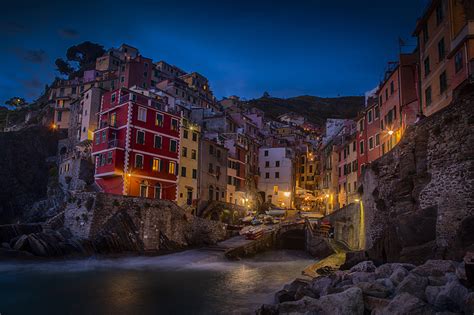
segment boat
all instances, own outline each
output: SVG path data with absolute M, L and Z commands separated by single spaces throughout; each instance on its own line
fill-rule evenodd
M 265 212 L 267 215 L 276 216 L 284 216 L 286 214 L 286 210 L 280 209 L 272 209 L 270 210 L 269 210 Z

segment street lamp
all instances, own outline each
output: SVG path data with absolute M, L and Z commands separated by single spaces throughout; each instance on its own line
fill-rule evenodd
M 388 133 L 388 135 L 391 135 L 389 136 L 393 135 L 394 131 L 393 130 L 389 130 Z
M 292 194 L 289 192 L 284 192 L 284 196 L 287 197 L 288 197 Z

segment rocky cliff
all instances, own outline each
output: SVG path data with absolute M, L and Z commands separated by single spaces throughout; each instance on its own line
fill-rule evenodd
M 367 167 L 363 175 L 362 187 L 363 193 L 363 205 L 365 213 L 366 245 L 370 259 L 382 262 L 404 262 L 421 263 L 431 258 L 453 259 L 459 260 L 468 249 L 474 250 L 474 94 L 472 87 L 445 109 L 423 120 L 407 130 L 399 144 L 390 152 Z
M 61 136 L 61 133 L 53 132 L 43 127 L 33 127 L 20 131 L 4 133 L 0 133 L 0 224 L 5 224 L 20 221 L 32 221 L 37 220 L 27 213 L 32 204 L 37 201 L 46 198 L 48 194 L 48 182 L 57 175 L 54 158 L 56 154 L 58 141 Z

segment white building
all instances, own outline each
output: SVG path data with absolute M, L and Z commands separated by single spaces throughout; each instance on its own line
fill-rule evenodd
M 258 186 L 259 190 L 265 192 L 265 199 L 275 205 L 285 208 L 292 208 L 295 189 L 295 178 L 293 160 L 293 154 L 292 150 L 286 147 L 264 147 L 259 149 L 259 169 L 260 173 Z
M 91 87 L 89 90 L 85 91 L 80 102 L 81 106 L 80 107 L 82 110 L 79 117 L 81 126 L 81 130 L 79 136 L 79 142 L 86 140 L 92 140 L 93 136 L 94 130 L 98 129 L 98 113 L 100 109 L 101 97 L 104 91 L 103 89 L 95 87 Z

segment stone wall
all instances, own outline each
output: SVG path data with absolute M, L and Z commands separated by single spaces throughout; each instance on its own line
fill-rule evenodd
M 186 212 L 171 201 L 148 199 L 98 193 L 77 193 L 66 206 L 64 224 L 76 237 L 92 240 L 97 247 L 99 251 L 110 251 L 117 250 L 147 251 L 170 250 L 182 248 L 189 246 L 212 244 L 225 238 L 226 228 L 224 224 L 196 217 Z
M 355 250 L 364 248 L 364 244 L 365 236 L 363 232 L 364 230 L 364 220 L 361 221 L 361 209 L 359 203 L 353 203 L 339 209 L 328 215 L 325 218 L 329 220 L 334 229 L 334 239 L 344 244 L 350 249 Z
M 421 263 L 430 258 L 439 258 L 460 259 L 468 248 L 473 248 L 474 234 L 474 92 L 464 92 L 461 96 L 445 109 L 425 119 L 408 129 L 399 144 L 390 152 L 367 167 L 364 173 L 361 188 L 363 195 L 363 206 L 365 210 L 366 248 L 371 258 L 389 262 L 394 261 Z M 471 85 L 468 89 L 474 90 Z

